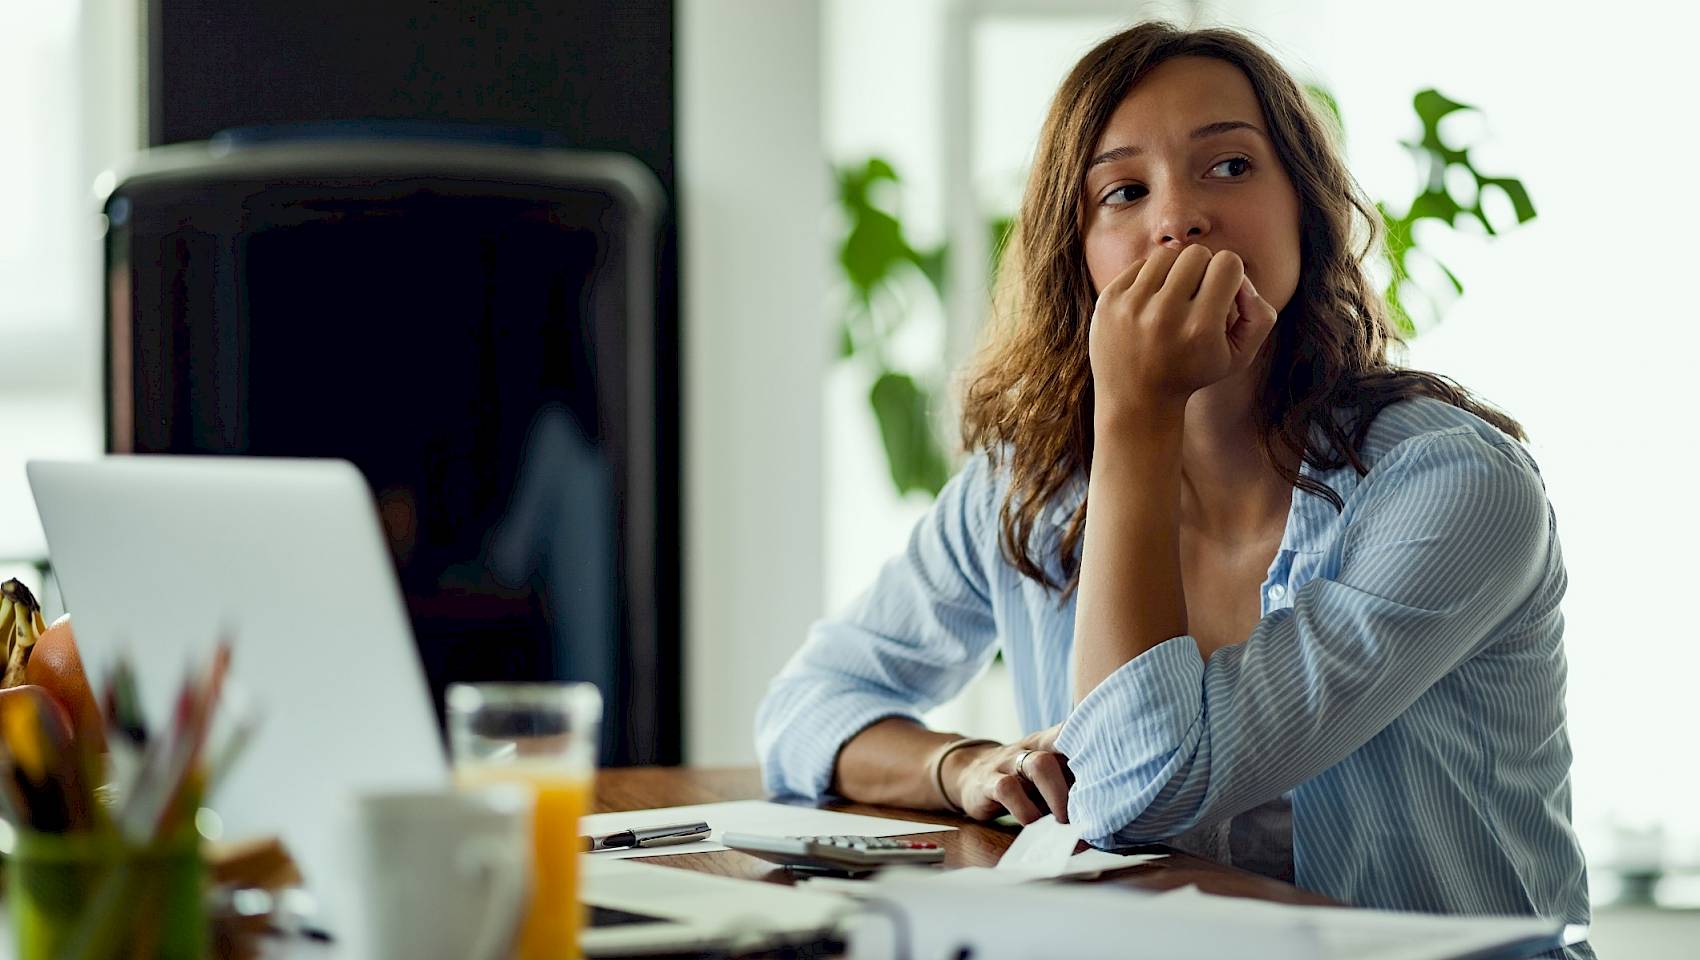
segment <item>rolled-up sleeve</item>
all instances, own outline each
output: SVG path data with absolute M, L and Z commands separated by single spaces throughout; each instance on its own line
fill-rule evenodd
M 1295 594 L 1292 607 L 1265 615 L 1246 642 L 1221 648 L 1205 663 L 1192 636 L 1173 637 L 1127 662 L 1078 704 L 1056 741 L 1077 777 L 1069 808 L 1091 842 L 1103 846 L 1165 839 L 1272 799 L 1335 765 L 1387 727 L 1437 681 L 1490 643 L 1497 630 L 1517 616 L 1548 568 L 1553 542 L 1552 515 L 1538 471 L 1518 446 L 1489 441 L 1468 429 L 1417 436 L 1388 452 L 1348 505 L 1335 573 L 1306 582 Z
M 955 695 L 988 664 L 997 647 L 987 568 L 988 552 L 995 558 L 998 540 L 992 508 L 992 470 L 984 455 L 975 455 L 948 484 L 912 534 L 904 553 L 887 562 L 874 582 L 842 617 L 814 623 L 803 646 L 773 681 L 756 715 L 756 741 L 767 792 L 778 799 L 818 802 L 828 795 L 838 752 L 849 739 L 873 722 L 892 716 L 913 719 Z

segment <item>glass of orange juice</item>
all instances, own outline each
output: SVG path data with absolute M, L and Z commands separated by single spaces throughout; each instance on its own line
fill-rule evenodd
M 602 701 L 596 687 L 587 683 L 458 683 L 449 685 L 445 699 L 456 783 L 465 790 L 497 782 L 518 782 L 530 787 L 534 797 L 533 893 L 516 956 L 521 960 L 566 960 L 579 957 L 578 941 L 583 911 L 579 897 L 579 818 L 590 811 Z

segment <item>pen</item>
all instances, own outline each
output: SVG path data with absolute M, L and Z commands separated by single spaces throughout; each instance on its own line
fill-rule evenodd
M 696 822 L 637 829 L 629 829 L 603 835 L 587 835 L 580 838 L 585 851 L 594 851 L 650 847 L 684 843 L 706 839 L 710 833 L 710 826 L 705 822 Z

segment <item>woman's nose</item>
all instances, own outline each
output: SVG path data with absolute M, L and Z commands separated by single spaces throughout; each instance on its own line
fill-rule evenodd
M 1184 192 L 1176 193 L 1171 191 L 1169 201 L 1160 210 L 1156 221 L 1152 227 L 1154 245 L 1181 248 L 1188 244 L 1200 242 L 1210 233 L 1211 225 L 1209 216 L 1193 198 Z
M 1201 242 L 1205 234 L 1204 228 L 1196 225 L 1186 227 L 1177 226 L 1164 228 L 1158 241 L 1158 245 L 1181 247 L 1194 243 Z

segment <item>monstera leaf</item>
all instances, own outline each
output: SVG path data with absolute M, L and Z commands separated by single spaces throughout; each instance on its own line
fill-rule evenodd
M 1415 336 L 1418 330 L 1402 299 L 1403 289 L 1411 278 L 1409 258 L 1414 249 L 1414 224 L 1423 219 L 1439 220 L 1456 229 L 1460 217 L 1473 217 L 1490 237 L 1499 235 L 1484 208 L 1484 199 L 1490 189 L 1501 191 L 1510 201 L 1518 224 L 1535 219 L 1535 209 L 1523 184 L 1517 178 L 1486 176 L 1471 161 L 1468 148 L 1452 148 L 1441 139 L 1439 127 L 1442 119 L 1453 113 L 1477 108 L 1451 100 L 1432 88 L 1417 92 L 1412 104 L 1424 128 L 1419 142 L 1400 141 L 1426 169 L 1426 184 L 1402 215 L 1394 215 L 1384 203 L 1376 203 L 1385 227 L 1385 250 L 1391 273 L 1384 294 L 1395 327 L 1406 337 Z M 1475 181 L 1476 189 L 1472 204 L 1465 205 L 1451 195 L 1447 181 L 1450 167 L 1462 167 Z M 1453 271 L 1436 257 L 1425 253 L 1444 275 L 1454 294 L 1463 294 L 1464 286 Z M 1438 318 L 1440 298 L 1425 294 Z

